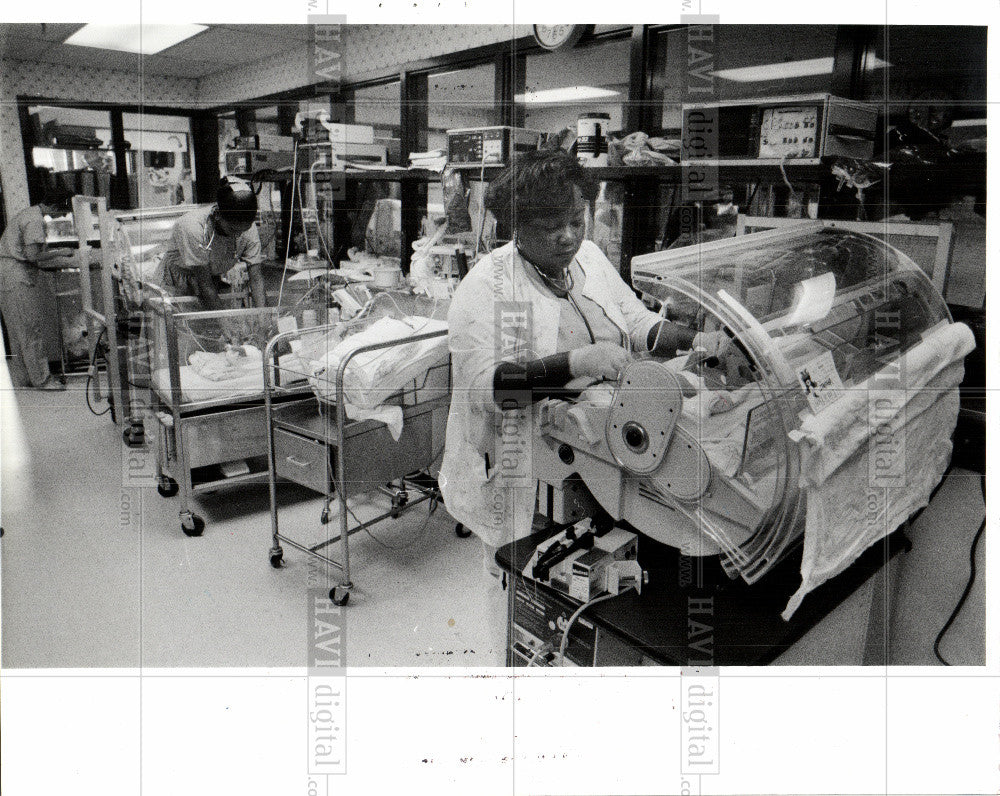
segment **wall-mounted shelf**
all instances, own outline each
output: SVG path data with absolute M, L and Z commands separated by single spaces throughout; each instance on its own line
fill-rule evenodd
M 783 179 L 779 161 L 711 161 L 655 166 L 622 167 L 616 166 L 591 167 L 588 171 L 596 181 L 626 181 L 634 179 L 654 179 L 666 182 L 680 183 L 690 170 L 702 167 L 717 169 L 720 180 L 733 181 L 779 181 Z M 434 182 L 440 180 L 440 173 L 420 169 L 388 170 L 351 170 L 337 173 L 336 178 L 361 181 L 416 182 Z M 817 181 L 830 175 L 829 166 L 818 160 L 803 162 L 785 163 L 784 168 L 789 178 L 798 181 Z M 478 169 L 462 169 L 470 180 L 477 180 L 481 172 L 488 181 L 501 172 L 502 166 L 487 166 L 483 172 Z M 314 178 L 319 181 L 329 181 L 332 175 L 328 172 L 318 172 Z
M 102 152 L 113 153 L 115 149 L 108 147 L 90 147 L 81 145 L 61 144 L 39 143 L 41 144 L 34 144 L 32 148 L 60 151 L 89 152 Z

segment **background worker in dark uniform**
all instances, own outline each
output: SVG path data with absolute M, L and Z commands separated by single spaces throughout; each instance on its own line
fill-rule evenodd
M 164 286 L 176 294 L 198 297 L 205 310 L 223 309 L 218 292 L 225 287 L 221 278 L 241 263 L 245 265 L 253 305 L 258 308 L 266 306 L 260 238 L 254 225 L 257 212 L 257 197 L 245 181 L 228 177 L 221 180 L 216 202 L 212 207 L 192 210 L 177 221 L 163 257 Z

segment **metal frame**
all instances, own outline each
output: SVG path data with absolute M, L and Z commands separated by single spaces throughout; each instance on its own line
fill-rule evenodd
M 127 445 L 134 448 L 144 444 L 143 412 L 135 407 L 132 381 L 129 377 L 130 368 L 128 323 L 133 312 L 140 312 L 142 307 L 128 306 L 128 300 L 120 288 L 123 264 L 117 260 L 114 242 L 116 225 L 124 221 L 137 221 L 178 216 L 198 206 L 192 205 L 129 211 L 108 211 L 106 199 L 90 197 L 78 197 L 74 201 L 74 213 L 79 205 L 80 215 L 74 219 L 78 224 L 78 228 L 93 229 L 93 210 L 97 210 L 101 244 L 101 282 L 103 302 L 103 314 L 94 311 L 90 289 L 81 282 L 82 302 L 89 318 L 103 326 L 106 333 L 108 346 L 107 367 L 109 399 L 116 405 L 115 421 Z M 156 285 L 146 284 L 142 286 L 166 298 L 166 293 Z
M 266 455 L 266 448 L 253 449 L 254 437 L 233 430 L 263 420 L 263 390 L 203 401 L 185 401 L 180 369 L 182 365 L 177 337 L 180 326 L 193 320 L 229 319 L 271 315 L 276 320 L 280 310 L 276 307 L 206 311 L 178 311 L 174 300 L 147 300 L 143 306 L 154 323 L 162 322 L 167 357 L 168 385 L 150 385 L 150 409 L 157 426 L 157 468 L 158 490 L 163 497 L 171 497 L 179 492 L 181 501 L 179 517 L 182 530 L 189 536 L 201 535 L 205 521 L 191 509 L 191 499 L 194 495 L 238 485 L 263 483 L 268 475 L 262 470 L 211 481 L 196 482 L 192 474 L 196 467 L 210 466 L 241 458 Z M 300 396 L 308 392 L 303 384 L 294 394 Z M 157 361 L 150 367 L 155 373 Z
M 280 388 L 280 368 L 277 363 L 276 352 L 279 346 L 305 334 L 330 332 L 335 324 L 282 333 L 271 339 L 264 354 L 264 392 L 267 423 L 268 461 L 272 545 L 269 554 L 272 567 L 280 567 L 283 555 L 282 542 L 322 561 L 340 572 L 339 583 L 330 590 L 330 599 L 341 606 L 347 603 L 353 586 L 350 570 L 349 536 L 430 500 L 433 511 L 441 497 L 433 477 L 412 479 L 414 472 L 430 467 L 437 457 L 436 452 L 428 449 L 422 466 L 415 468 L 406 464 L 388 480 L 399 480 L 403 498 L 397 491 L 391 509 L 367 521 L 349 526 L 347 498 L 364 490 L 351 487 L 366 483 L 365 479 L 351 479 L 345 450 L 348 440 L 383 430 L 384 424 L 373 421 L 350 421 L 346 418 L 344 395 L 344 374 L 351 361 L 360 354 L 448 335 L 446 329 L 362 346 L 349 353 L 339 364 L 335 377 L 335 422 L 321 410 L 319 399 L 315 401 L 315 411 L 323 420 L 319 431 L 283 421 L 274 416 L 275 398 Z M 275 438 L 275 430 L 301 437 L 306 441 L 321 446 L 324 452 L 321 477 L 325 487 L 325 507 L 321 522 L 329 522 L 329 509 L 335 499 L 339 501 L 340 529 L 337 535 L 312 545 L 297 541 L 280 532 L 277 503 L 278 474 Z M 446 408 L 450 401 L 450 364 L 448 364 L 449 383 L 446 395 L 404 406 L 404 423 L 426 413 Z M 391 467 L 396 464 L 394 445 L 381 447 L 371 446 L 370 453 L 384 466 Z M 342 557 L 338 560 L 320 551 L 339 541 Z M 421 496 L 411 501 L 405 495 L 405 487 L 414 488 Z M 316 479 L 304 479 L 299 484 L 315 490 Z M 400 444 L 404 444 L 407 428 L 405 424 Z M 414 398 L 422 387 L 414 384 Z

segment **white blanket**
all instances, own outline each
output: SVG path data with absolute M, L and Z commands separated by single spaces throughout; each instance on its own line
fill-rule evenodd
M 344 394 L 346 403 L 362 409 L 372 409 L 383 404 L 395 394 L 421 380 L 430 367 L 443 362 L 448 356 L 447 335 L 430 339 L 402 344 L 358 354 L 351 359 L 344 373 Z M 411 316 L 401 320 L 383 317 L 364 330 L 345 338 L 321 358 L 310 382 L 318 397 L 329 402 L 335 402 L 335 379 L 340 363 L 350 353 L 364 346 L 447 329 L 447 322 L 417 316 Z
M 228 346 L 224 352 L 217 352 L 196 351 L 191 353 L 188 358 L 189 363 L 201 377 L 213 381 L 228 381 L 240 378 L 251 372 L 262 373 L 262 352 L 251 344 L 242 346 Z
M 258 360 L 255 367 L 244 370 L 238 376 L 224 380 L 215 380 L 207 378 L 191 365 L 187 365 L 179 367 L 181 394 L 181 403 L 190 404 L 226 399 L 235 399 L 263 395 L 263 370 L 262 361 Z M 300 376 L 296 374 L 311 372 L 309 365 L 303 364 L 295 354 L 288 354 L 279 358 L 279 365 L 282 375 L 282 384 L 286 385 L 305 380 L 305 376 Z M 162 399 L 169 402 L 171 398 L 171 387 L 169 369 L 165 367 L 156 370 L 153 375 L 153 387 Z
M 809 592 L 853 563 L 870 545 L 892 532 L 914 512 L 928 503 L 930 493 L 942 477 L 951 455 L 950 437 L 957 421 L 959 399 L 957 387 L 964 375 L 963 357 L 975 347 L 973 335 L 964 324 L 949 324 L 930 332 L 920 344 L 862 384 L 846 391 L 840 399 L 806 420 L 790 437 L 799 444 L 801 461 L 800 485 L 806 492 L 807 506 L 800 588 L 791 598 L 782 616 L 789 619 Z

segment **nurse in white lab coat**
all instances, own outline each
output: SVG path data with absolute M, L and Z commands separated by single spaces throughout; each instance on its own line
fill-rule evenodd
M 692 347 L 694 333 L 669 323 L 644 306 L 596 245 L 584 239 L 587 205 L 596 197 L 596 187 L 585 169 L 565 151 L 527 153 L 492 182 L 485 204 L 513 234 L 513 241 L 481 259 L 458 286 L 449 311 L 449 345 L 452 359 L 453 389 L 440 482 L 448 512 L 481 538 L 492 591 L 493 662 L 503 663 L 506 602 L 494 558 L 497 547 L 529 535 L 535 507 L 536 484 L 531 458 L 536 401 L 565 392 L 567 383 L 579 378 L 614 380 L 636 351 L 652 351 L 659 356 L 673 356 L 676 350 Z

